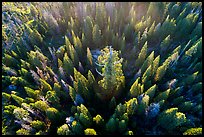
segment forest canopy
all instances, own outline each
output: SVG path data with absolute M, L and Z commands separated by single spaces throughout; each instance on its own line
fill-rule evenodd
M 9 135 L 202 135 L 202 2 L 197 2 L 2 2 L 2 135 Z

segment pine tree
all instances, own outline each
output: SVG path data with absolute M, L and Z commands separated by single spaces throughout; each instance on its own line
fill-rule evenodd
M 81 122 L 73 121 L 71 127 L 72 125 L 72 131 L 73 131 L 75 135 L 83 135 L 84 132 L 83 129 L 82 125 L 79 123 Z
M 142 85 L 139 83 L 140 77 L 138 77 L 133 84 L 130 89 L 130 93 L 129 91 L 130 97 L 136 97 L 143 93 L 143 85 Z
M 147 12 L 147 16 L 151 16 L 153 21 L 154 20 L 157 22 L 161 22 L 162 21 L 165 14 L 164 15 L 165 11 L 165 6 L 164 2 L 158 2 L 154 3 L 156 2 L 151 2 L 149 5 Z M 158 16 L 158 15 L 162 15 L 163 16 Z
M 16 135 L 30 135 L 30 131 L 23 128 L 20 129 L 16 131 Z
M 137 107 L 138 103 L 138 102 L 136 98 L 134 98 L 130 99 L 127 103 L 126 101 L 125 104 L 127 110 L 126 111 L 128 115 L 134 115 L 136 110 L 138 106 Z
M 179 107 L 179 111 L 184 112 L 189 112 L 193 107 L 194 106 L 192 102 L 191 101 L 187 101 L 185 102 L 181 102 L 183 103 L 179 104 L 178 109 Z
M 202 135 L 202 128 L 191 128 L 187 130 L 182 134 L 185 135 Z
M 117 128 L 118 124 L 117 120 L 113 118 L 110 118 L 108 122 L 106 124 L 106 130 L 111 133 L 115 132 Z
M 102 65 L 102 74 L 99 74 L 103 76 L 103 79 L 99 81 L 98 82 L 99 86 L 101 87 L 103 91 L 102 91 L 101 95 L 105 96 L 103 97 L 101 98 L 111 99 L 113 95 L 114 96 L 119 96 L 120 94 L 121 89 L 124 87 L 125 80 L 123 75 L 122 66 L 121 61 L 122 63 L 122 59 L 119 60 L 118 53 L 118 52 L 114 50 L 110 47 L 110 49 L 109 50 L 106 46 L 102 52 L 103 54 L 98 57 L 99 66 L 101 63 Z M 106 95 L 103 95 L 104 94 Z
M 171 41 L 170 40 L 170 35 L 169 35 L 161 42 L 160 46 L 161 50 L 160 48 L 160 54 L 165 54 L 170 45 Z
M 79 106 L 77 106 L 78 115 L 79 117 L 79 121 L 82 123 L 83 127 L 87 127 L 91 126 L 92 122 L 92 117 L 90 113 L 86 107 L 82 104 Z
M 82 46 L 82 43 L 78 36 L 77 37 L 73 37 L 74 49 L 75 47 L 76 51 L 80 58 L 82 58 L 84 54 Z
M 70 53 L 69 53 L 71 60 L 72 58 L 72 62 L 73 62 L 75 67 L 78 67 L 79 61 L 79 59 L 78 54 L 73 46 L 74 45 L 70 45 Z
M 38 95 L 39 97 L 39 92 L 35 92 L 40 90 L 33 90 L 33 89 L 28 87 L 24 87 L 25 90 L 29 97 L 34 98 L 32 99 L 37 99 Z
M 125 120 L 121 120 L 120 122 L 119 120 L 119 124 L 118 127 L 120 132 L 121 132 L 125 131 L 127 127 L 127 122 L 126 124 Z
M 151 75 L 152 67 L 151 64 L 146 70 L 143 75 L 142 78 L 142 83 L 145 84 L 149 84 L 146 82 L 150 79 Z
M 14 115 L 16 119 L 21 120 L 22 120 L 28 117 L 29 116 L 29 112 L 26 110 L 22 108 L 18 107 L 14 109 L 13 112 Z
M 34 107 L 42 111 L 46 111 L 49 107 L 47 103 L 44 101 L 43 101 L 39 100 L 41 101 L 37 101 L 34 103 Z
M 169 12 L 170 17 L 176 19 L 181 11 L 181 6 L 177 3 L 173 5 L 172 6 L 170 10 L 169 8 L 170 14 Z
M 87 135 L 97 135 L 96 131 L 94 129 L 88 128 L 84 130 L 84 134 Z
M 180 96 L 176 98 L 172 101 L 174 105 L 178 105 L 186 100 L 184 98 L 183 96 Z
M 176 35 L 174 34 L 176 30 L 177 25 L 176 27 L 176 23 L 175 19 L 169 19 L 169 14 L 166 18 L 166 19 L 161 26 L 160 34 L 162 34 L 160 38 L 160 40 L 162 40 L 168 36 L 168 35 L 172 36 Z
M 18 60 L 13 57 L 10 55 L 6 53 L 5 53 L 3 58 L 2 61 L 5 65 L 9 67 L 18 68 L 18 66 L 15 66 L 19 64 Z
M 41 83 L 42 88 L 44 92 L 51 91 L 52 89 L 52 88 L 49 83 L 48 83 L 44 80 L 40 78 L 39 80 Z
M 57 129 L 57 134 L 60 135 L 72 135 L 71 131 L 67 124 L 65 124 L 63 125 Z
M 46 128 L 46 127 L 45 123 L 39 120 L 35 120 L 33 121 L 32 121 L 30 125 L 31 125 L 31 127 L 37 130 L 42 130 Z
M 93 121 L 95 122 L 97 126 L 102 126 L 104 123 L 104 119 L 100 116 L 102 115 L 97 114 L 94 118 L 93 116 Z
M 141 50 L 139 54 L 135 64 L 136 64 L 136 67 L 139 67 L 141 64 L 142 66 L 142 64 L 144 61 L 146 57 L 147 51 L 147 41 L 146 41 Z
M 165 90 L 167 91 L 162 92 L 155 97 L 154 99 L 157 103 L 158 102 L 162 100 L 166 100 L 168 98 L 170 91 L 170 89 Z
M 188 37 L 188 33 L 189 35 L 190 33 L 193 29 L 195 26 L 198 19 L 198 14 L 194 13 L 190 13 L 192 14 L 189 14 L 184 18 L 179 21 L 178 22 L 178 26 L 177 24 L 176 31 L 179 32 L 175 34 L 175 36 L 176 40 L 185 39 L 189 38 Z M 186 29 L 187 28 L 189 29 Z
M 86 16 L 86 18 L 84 24 L 85 24 L 84 28 L 84 32 L 85 38 L 89 40 L 89 44 L 93 43 L 92 42 L 92 38 L 93 26 L 93 22 L 91 17 L 90 16 Z
M 60 108 L 60 99 L 57 95 L 55 91 L 47 91 L 45 98 L 52 104 L 53 104 L 54 107 L 59 108 Z
M 141 116 L 145 114 L 145 111 L 149 104 L 149 96 L 145 94 L 143 94 L 138 97 L 138 101 L 137 114 L 141 115 Z
M 20 106 L 24 101 L 24 99 L 14 94 L 11 94 L 11 96 Z
M 158 118 L 158 122 L 160 126 L 169 131 L 173 131 L 176 127 L 181 125 L 182 124 L 186 122 L 186 118 L 185 114 L 181 113 L 182 112 L 177 112 L 178 110 L 178 108 L 172 108 L 168 109 L 159 114 Z
M 46 114 L 49 120 L 57 122 L 60 116 L 59 111 L 56 109 L 51 107 L 46 110 Z
M 152 75 L 151 73 L 152 77 L 156 72 L 158 68 L 160 60 L 160 55 L 158 55 L 154 60 L 152 64 Z
M 93 34 L 92 38 L 93 36 L 93 43 L 96 45 L 93 47 L 99 47 L 101 43 L 102 33 L 101 35 L 101 30 L 100 30 L 98 25 L 96 23 L 93 28 L 92 36 Z
M 73 70 L 74 72 L 73 67 L 74 66 L 71 60 L 68 56 L 67 53 L 65 53 L 63 59 L 63 65 L 62 66 L 65 71 L 68 77 L 68 75 L 73 75 Z
M 141 74 L 144 74 L 145 70 L 153 63 L 154 57 L 154 51 L 151 52 L 151 53 L 146 59 L 143 64 L 141 68 Z
M 93 60 L 91 52 L 89 48 L 87 46 L 87 68 L 91 68 L 93 65 Z
M 195 81 L 195 80 L 199 72 L 198 71 L 194 73 L 190 75 L 189 75 L 185 78 L 182 80 L 182 85 L 187 85 L 185 84 L 190 85 Z
M 153 98 L 155 94 L 156 88 L 157 90 L 157 85 L 155 83 L 153 86 L 148 89 L 145 93 L 145 94 L 149 95 L 150 99 L 154 99 Z
M 154 78 L 155 82 L 158 81 L 160 81 L 165 74 L 168 67 L 169 62 L 164 62 L 161 66 L 160 65 L 156 71 L 156 73 Z

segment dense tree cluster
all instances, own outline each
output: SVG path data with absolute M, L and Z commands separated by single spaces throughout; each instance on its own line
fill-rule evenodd
M 2 134 L 7 135 L 119 135 L 202 135 L 202 9 L 202 2 L 81 2 L 2 2 Z

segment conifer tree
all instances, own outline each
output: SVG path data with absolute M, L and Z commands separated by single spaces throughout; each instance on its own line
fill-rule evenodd
M 71 131 L 67 124 L 65 124 L 63 125 L 57 129 L 57 134 L 60 135 L 72 135 Z
M 96 25 L 98 24 L 94 25 L 92 34 L 93 36 L 93 42 L 95 45 L 95 47 L 99 47 L 101 43 L 101 37 L 102 33 L 101 35 L 101 30 L 100 30 L 98 25 Z
M 186 122 L 186 118 L 185 114 L 181 113 L 182 112 L 177 112 L 178 110 L 178 108 L 172 108 L 168 109 L 164 111 L 160 114 L 159 113 L 158 121 L 159 125 L 160 125 L 165 129 L 171 131 L 173 131 L 176 127 L 181 125 L 182 124 Z
M 147 41 L 146 41 L 141 50 L 136 61 L 136 65 L 138 68 L 141 64 L 142 66 L 142 64 L 144 61 L 146 57 L 147 51 Z
M 97 135 L 96 131 L 94 129 L 88 128 L 84 130 L 84 134 L 87 135 Z
M 89 16 L 87 16 L 84 23 L 85 24 L 84 27 L 84 32 L 85 38 L 89 40 L 90 41 L 89 44 L 91 44 L 92 40 L 93 25 L 93 22 L 91 17 Z
M 20 106 L 24 101 L 24 99 L 14 94 L 11 94 L 11 96 Z
M 185 135 L 202 135 L 202 128 L 191 128 L 187 130 L 182 134 Z
M 24 87 L 25 90 L 29 97 L 36 99 L 38 97 L 39 93 L 32 89 L 28 87 Z M 38 90 L 37 89 L 37 91 L 38 91 Z
M 146 94 L 151 98 L 149 99 L 153 99 L 153 97 L 154 97 L 157 86 L 155 83 L 153 86 L 148 89 L 145 93 Z
M 167 89 L 167 90 L 159 94 L 155 97 L 155 101 L 157 102 L 162 100 L 166 100 L 168 98 L 170 91 L 170 89 Z
M 147 15 L 152 17 L 152 20 L 155 20 L 157 22 L 161 22 L 164 16 L 165 11 L 165 4 L 162 2 L 154 3 L 156 2 L 151 2 L 149 5 L 147 12 Z M 162 13 L 163 16 L 158 16 L 156 15 L 161 15 Z
M 111 99 L 113 95 L 114 96 L 118 96 L 119 95 L 121 90 L 124 86 L 125 79 L 124 78 L 122 68 L 122 63 L 121 65 L 122 59 L 119 60 L 118 53 L 118 52 L 114 50 L 110 47 L 109 50 L 107 47 L 102 50 L 103 54 L 98 57 L 99 66 L 101 63 L 103 67 L 102 70 L 102 74 L 99 74 L 103 76 L 103 79 L 99 81 L 98 82 L 99 86 L 102 88 L 104 93 L 98 93 L 101 94 L 105 94 L 105 97 L 101 97 L 104 98 Z

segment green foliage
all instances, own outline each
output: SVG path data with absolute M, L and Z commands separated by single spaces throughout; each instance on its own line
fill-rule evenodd
M 143 93 L 143 89 L 144 89 L 142 84 L 140 82 L 139 84 L 140 77 L 138 77 L 131 87 L 130 90 L 130 96 L 132 97 L 136 97 Z
M 119 60 L 118 53 L 119 52 L 114 50 L 110 47 L 111 48 L 105 47 L 101 52 L 103 53 L 98 57 L 98 61 L 100 65 L 101 64 L 105 66 L 102 68 L 102 73 L 103 79 L 97 82 L 102 89 L 102 93 L 98 93 L 100 94 L 98 95 L 104 99 L 110 99 L 114 96 L 119 96 L 120 94 L 121 89 L 124 87 L 125 82 L 125 78 L 123 74 L 121 60 Z
M 92 39 L 92 35 L 93 27 L 93 22 L 91 17 L 90 16 L 86 16 L 85 22 L 84 33 L 84 34 L 87 40 L 88 39 L 91 43 Z
M 133 98 L 131 99 L 127 102 L 125 103 L 127 110 L 127 114 L 129 115 L 133 115 L 135 112 L 137 108 L 137 105 L 138 103 L 136 98 Z
M 60 135 L 71 135 L 72 134 L 67 124 L 65 124 L 63 125 L 57 129 L 57 134 Z
M 159 2 L 155 3 L 156 2 L 151 2 L 147 11 L 147 16 L 151 16 L 152 18 L 152 20 L 154 20 L 158 22 L 162 21 L 163 18 L 165 14 L 164 15 L 165 9 L 165 4 L 163 2 Z M 161 15 L 162 13 L 162 16 L 158 16 L 156 15 Z
M 127 122 L 126 124 L 125 120 L 121 120 L 120 122 L 119 120 L 119 126 L 118 127 L 120 132 L 121 132 L 125 131 L 127 127 Z
M 112 118 L 110 118 L 108 122 L 106 124 L 106 129 L 108 132 L 112 132 L 111 133 L 116 131 L 118 125 L 118 121 L 116 119 Z
M 161 42 L 160 47 L 161 48 L 160 52 L 162 55 L 165 51 L 166 53 L 166 51 L 170 45 L 171 41 L 170 40 L 170 35 L 169 35 Z
M 50 119 L 52 121 L 57 121 L 58 118 L 59 120 L 59 111 L 57 109 L 53 108 L 49 108 L 46 110 L 46 114 L 49 120 Z
M 191 128 L 187 130 L 182 134 L 185 135 L 202 135 L 202 128 Z
M 18 135 L 30 135 L 30 134 L 29 130 L 27 130 L 23 128 L 22 128 L 16 131 L 17 136 Z
M 175 135 L 196 135 L 202 133 L 202 26 L 202 2 L 129 2 L 125 3 L 115 2 L 108 3 L 104 2 L 83 3 L 79 2 L 58 3 L 22 2 L 2 2 L 2 135 L 9 135 L 103 135 Z
M 20 106 L 24 101 L 24 99 L 14 94 L 11 94 L 11 96 Z
M 51 91 L 52 89 L 52 88 L 49 83 L 48 84 L 45 80 L 41 79 L 38 79 L 40 80 L 43 91 Z
M 87 66 L 93 66 L 93 60 L 91 52 L 89 48 L 87 48 Z
M 91 96 L 89 91 L 88 93 L 88 80 L 78 71 L 74 68 L 74 80 L 75 78 L 74 88 L 76 91 L 78 93 L 82 95 L 84 96 L 82 97 L 84 97 L 89 100 L 90 100 Z
M 2 93 L 2 97 L 8 101 L 11 99 L 11 95 L 7 93 L 3 92 Z
M 155 83 L 153 86 L 148 89 L 145 93 L 146 94 L 151 98 L 149 99 L 153 99 L 154 96 L 156 91 L 157 85 Z
M 124 135 L 134 135 L 133 132 L 134 131 L 127 131 L 127 133 L 126 131 Z
M 78 122 L 77 121 L 73 121 L 72 124 L 72 131 L 77 135 L 82 135 L 83 133 L 83 129 L 82 125 Z
M 43 101 L 39 100 L 41 101 L 37 101 L 34 103 L 34 107 L 42 111 L 46 111 L 49 107 L 47 103 Z
M 101 43 L 101 30 L 100 30 L 98 25 L 96 25 L 98 24 L 94 25 L 92 35 L 93 33 L 93 42 L 97 48 L 98 47 L 99 47 Z
M 140 99 L 140 102 L 138 101 L 138 108 L 137 108 L 137 112 L 139 115 L 144 115 L 145 112 L 145 110 L 149 104 L 149 96 L 144 94 L 144 95 L 140 95 L 141 99 Z M 138 100 L 139 100 L 139 99 Z
M 63 59 L 63 65 L 62 66 L 65 71 L 66 69 L 66 73 L 69 75 L 73 75 L 73 64 L 70 58 L 68 57 L 67 53 L 65 53 Z
M 7 114 L 13 114 L 14 109 L 18 108 L 16 107 L 18 106 L 10 105 L 6 105 L 8 106 L 4 106 L 4 111 L 3 112 Z
M 75 89 L 70 86 L 69 87 L 69 94 L 72 100 L 75 101 L 76 93 Z
M 159 125 L 160 125 L 165 129 L 171 131 L 173 131 L 177 126 L 181 126 L 182 124 L 186 122 L 186 118 L 185 114 L 181 113 L 182 112 L 177 112 L 178 110 L 178 108 L 172 108 L 168 109 L 164 111 L 160 114 L 159 113 L 158 121 Z
M 31 127 L 32 127 L 38 130 L 42 130 L 45 129 L 46 126 L 44 122 L 37 120 L 36 121 L 32 121 L 31 123 Z
M 25 90 L 29 97 L 36 99 L 38 97 L 39 93 L 38 91 L 40 90 L 34 90 L 28 87 L 24 87 Z
M 142 66 L 142 64 L 145 60 L 147 52 L 147 41 L 146 41 L 141 50 L 136 61 L 136 67 L 139 67 L 141 64 Z
M 95 115 L 97 116 L 93 117 L 93 122 L 94 120 L 96 124 L 100 126 L 104 124 L 104 119 L 100 116 L 102 115 L 97 114 L 99 115 Z
M 168 62 L 164 62 L 161 66 L 159 66 L 157 70 L 154 78 L 155 82 L 158 81 L 160 81 L 165 74 L 168 67 Z
M 20 120 L 24 120 L 22 119 L 25 118 L 29 116 L 28 110 L 27 112 L 25 109 L 17 107 L 17 109 L 16 107 L 13 111 L 13 113 L 15 117 L 16 118 Z
M 143 64 L 141 68 L 141 73 L 144 74 L 145 70 L 147 70 L 148 67 L 153 63 L 154 57 L 154 51 L 151 52 L 151 53 L 146 59 Z
M 2 58 L 2 61 L 6 66 L 11 67 L 16 67 L 17 64 L 19 64 L 18 60 L 15 59 L 15 58 L 8 54 L 5 54 L 5 57 Z
M 94 129 L 88 128 L 84 130 L 84 134 L 87 135 L 97 135 L 96 131 Z
M 162 100 L 166 100 L 168 98 L 170 91 L 170 89 L 165 90 L 167 91 L 162 92 L 155 97 L 155 101 L 157 102 Z
M 49 91 L 47 92 L 45 97 L 48 101 L 49 102 L 53 104 L 53 106 L 56 106 L 57 108 L 60 107 L 60 103 L 59 105 L 60 101 L 60 100 L 55 91 Z

